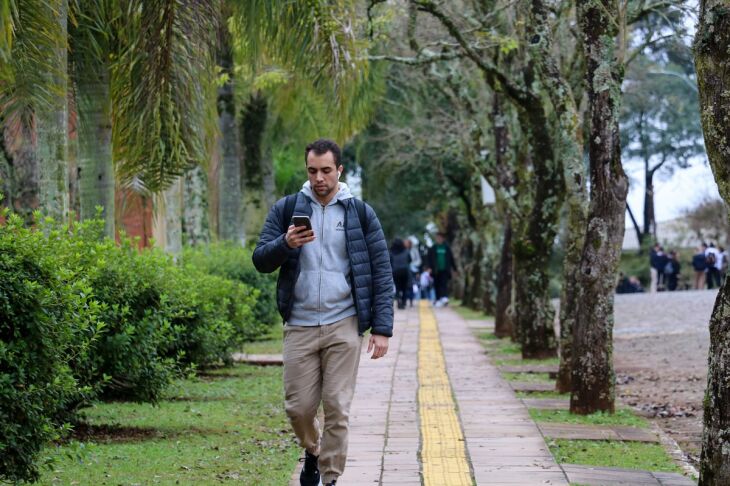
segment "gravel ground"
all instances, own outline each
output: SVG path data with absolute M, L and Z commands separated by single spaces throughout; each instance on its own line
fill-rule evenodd
M 654 420 L 666 432 L 677 441 L 690 460 L 697 465 L 701 446 L 702 422 L 702 402 L 706 386 L 707 356 L 709 345 L 709 321 L 717 290 L 700 291 L 664 292 L 653 294 L 616 295 L 615 304 L 614 357 L 618 385 L 617 394 L 623 403 L 632 407 Z

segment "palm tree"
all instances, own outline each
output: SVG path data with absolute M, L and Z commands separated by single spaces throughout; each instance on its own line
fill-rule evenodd
M 345 138 L 351 135 L 353 127 L 362 125 L 370 106 L 366 109 L 354 102 L 360 100 L 367 70 L 364 62 L 355 62 L 357 47 L 350 27 L 353 15 L 352 2 L 343 2 L 341 7 L 328 6 L 322 3 L 252 1 L 248 2 L 231 2 L 225 7 L 218 49 L 219 70 L 223 76 L 218 89 L 218 105 L 220 134 L 217 158 L 211 180 L 211 203 L 215 212 L 213 219 L 220 238 L 241 242 L 258 232 L 268 209 L 275 199 L 273 158 L 277 149 L 326 133 Z M 286 140 L 280 139 L 281 117 L 294 116 L 286 129 Z M 317 104 L 317 116 L 309 110 L 303 118 L 300 110 Z
M 124 183 L 133 183 L 151 192 L 161 191 L 190 166 L 206 160 L 211 110 L 205 99 L 206 86 L 213 83 L 210 26 L 219 2 L 212 0 L 191 4 L 174 0 L 142 1 L 99 0 L 84 2 L 73 0 L 70 6 L 76 23 L 71 26 L 73 54 L 72 80 L 78 100 L 82 217 L 94 215 L 96 205 L 103 206 L 109 235 L 113 233 L 113 207 L 115 175 Z M 63 214 L 67 197 L 65 191 L 67 75 L 66 71 L 68 0 L 4 0 L 0 7 L 14 13 L 8 20 L 3 18 L 3 33 L 12 27 L 14 35 L 3 36 L 0 52 L 8 59 L 0 69 L 0 118 L 16 175 L 17 189 L 12 196 L 15 208 L 27 213 L 40 207 L 56 215 Z
M 3 0 L 0 4 L 0 12 L 11 14 L 2 18 L 0 49 L 0 122 L 3 128 L 3 144 L 5 155 L 14 170 L 13 193 L 9 195 L 9 203 L 30 222 L 33 210 L 44 207 L 49 215 L 64 218 L 67 207 L 67 160 L 67 117 L 66 28 L 68 16 L 68 0 Z

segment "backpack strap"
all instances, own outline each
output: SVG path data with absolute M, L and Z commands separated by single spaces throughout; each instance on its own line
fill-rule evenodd
M 283 231 L 286 232 L 290 224 L 294 211 L 298 197 L 298 193 L 286 195 L 285 201 L 283 224 Z
M 368 229 L 368 222 L 366 216 L 366 212 L 365 203 L 359 199 L 353 198 L 361 228 L 363 231 L 363 235 L 366 236 Z

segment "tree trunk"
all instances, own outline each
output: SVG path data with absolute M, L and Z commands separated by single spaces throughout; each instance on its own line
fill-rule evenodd
M 555 388 L 561 393 L 568 393 L 571 389 L 572 347 L 573 343 L 573 331 L 581 299 L 581 290 L 577 276 L 579 272 L 583 250 L 587 218 L 587 201 L 583 173 L 582 160 L 579 167 L 573 167 L 573 173 L 566 174 L 566 181 L 571 181 L 568 185 L 568 214 L 564 262 L 563 263 L 563 283 L 561 291 L 559 316 L 560 322 L 560 365 Z
M 730 59 L 727 54 L 730 50 L 730 0 L 701 0 L 699 22 L 695 43 L 695 58 L 700 98 L 701 114 L 706 150 L 720 193 L 726 204 L 730 204 L 730 107 Z M 704 405 L 704 428 L 700 467 L 699 486 L 718 486 L 730 484 L 730 399 L 730 312 L 730 287 L 725 280 L 719 292 L 710 321 L 710 346 L 708 364 L 708 379 Z
M 505 207 L 502 211 L 504 222 L 503 236 L 496 284 L 497 290 L 495 309 L 495 335 L 500 338 L 514 336 L 513 313 L 509 311 L 513 298 L 513 259 L 512 248 L 513 242 L 512 215 L 509 208 Z M 495 146 L 495 159 L 499 183 L 506 190 L 512 189 L 517 183 L 514 169 L 510 170 L 511 164 L 509 163 L 510 137 L 509 129 L 506 122 L 500 93 L 493 92 L 492 121 Z
M 623 238 L 628 181 L 622 167 L 618 116 L 621 98 L 622 69 L 615 52 L 619 17 L 617 0 L 581 0 L 578 4 L 578 17 L 584 37 L 584 50 L 587 63 L 587 81 L 591 128 L 589 147 L 591 190 L 588 224 L 578 278 L 582 294 L 573 333 L 572 385 L 570 409 L 571 413 L 587 414 L 599 411 L 614 412 L 615 386 L 612 352 L 613 304 L 617 272 Z
M 7 207 L 12 207 L 14 189 L 13 185 L 15 179 L 12 161 L 11 157 L 5 146 L 5 142 L 2 128 L 0 128 L 0 194 L 2 194 L 2 198 L 0 200 L 0 208 Z
M 79 188 L 80 212 L 81 219 L 97 218 L 97 206 L 102 208 L 101 216 L 105 223 L 105 234 L 112 239 L 115 235 L 115 177 L 112 153 L 112 140 L 111 101 L 108 70 L 99 65 L 98 71 L 90 76 L 82 76 L 78 81 L 78 147 L 79 151 L 77 172 Z
M 258 235 L 262 227 L 269 208 L 268 201 L 272 197 L 267 194 L 265 185 L 273 183 L 273 161 L 264 161 L 264 152 L 263 147 L 268 111 L 268 105 L 266 97 L 260 92 L 253 93 L 241 112 L 241 136 L 243 151 L 243 161 L 241 169 L 242 177 L 242 185 L 244 193 L 245 229 L 247 235 Z
M 199 166 L 195 167 L 187 171 L 184 177 L 184 191 L 183 198 L 184 202 L 183 215 L 183 230 L 185 243 L 192 246 L 210 243 L 210 233 L 208 215 L 208 183 L 207 174 L 205 170 Z
M 497 279 L 497 292 L 495 318 L 495 335 L 501 338 L 511 336 L 513 332 L 512 328 L 513 324 L 510 316 L 508 310 L 512 300 L 512 267 L 513 261 L 511 248 L 512 244 L 512 233 L 511 218 L 507 216 L 504 226 L 501 254 Z
M 277 200 L 277 196 L 275 178 L 275 174 L 273 156 L 270 149 L 264 148 L 263 151 L 263 155 L 261 161 L 262 181 L 264 205 L 267 209 L 273 206 Z
M 654 193 L 653 180 L 654 170 L 648 170 L 648 166 L 645 175 L 644 213 L 644 236 L 652 238 L 656 241 L 656 227 L 654 207 Z
M 14 147 L 7 152 L 12 156 L 13 178 L 12 184 L 13 190 L 11 204 L 15 212 L 22 217 L 26 224 L 31 224 L 33 219 L 33 211 L 40 209 L 40 168 L 38 160 L 37 146 L 38 142 L 30 122 L 23 122 L 18 133 L 14 134 L 14 140 L 10 141 L 8 132 L 4 134 L 7 147 Z
M 218 234 L 220 239 L 233 241 L 243 245 L 245 238 L 242 213 L 243 198 L 242 193 L 241 152 L 234 97 L 233 64 L 230 40 L 226 25 L 221 25 L 221 39 L 218 56 L 218 61 L 224 73 L 228 74 L 229 78 L 227 82 L 218 88 L 218 108 L 220 136 L 218 150 L 220 158 L 218 166 L 219 195 L 218 200 Z
M 182 251 L 182 194 L 183 178 L 181 177 L 174 181 L 168 189 L 157 195 L 155 203 L 155 217 L 153 222 L 154 226 L 153 230 L 156 246 L 177 257 Z
M 532 165 L 533 171 L 530 184 L 534 186 L 533 199 L 533 208 L 513 248 L 514 259 L 515 309 L 523 359 L 543 359 L 557 356 L 557 345 L 554 327 L 554 309 L 550 301 L 548 268 L 556 233 L 556 224 L 564 193 L 562 165 L 555 155 L 549 131 L 550 124 L 547 119 L 541 101 L 536 101 L 529 111 L 525 109 L 525 114 L 532 153 Z
M 40 205 L 46 215 L 54 218 L 58 221 L 64 221 L 68 211 L 68 167 L 67 162 L 68 146 L 67 73 L 67 47 L 65 42 L 55 48 L 52 54 L 54 65 L 58 66 L 58 72 L 51 74 L 53 84 L 58 93 L 51 105 L 38 110 L 39 114 L 36 119 L 37 149 L 37 162 L 39 166 L 39 195 Z M 58 18 L 56 26 L 65 40 L 67 30 L 68 0 L 57 0 L 54 4 Z
M 553 144 L 555 157 L 562 161 L 568 216 L 566 251 L 563 269 L 563 285 L 561 297 L 560 319 L 561 327 L 561 362 L 564 369 L 570 368 L 570 350 L 572 323 L 575 319 L 578 288 L 574 279 L 582 250 L 585 227 L 587 205 L 581 124 L 570 84 L 562 75 L 553 54 L 551 26 L 548 22 L 549 12 L 545 2 L 534 0 L 530 3 L 530 21 L 527 26 L 528 32 L 531 37 L 530 49 L 535 52 L 534 58 L 543 84 L 555 110 L 557 118 L 557 127 Z
M 639 247 L 639 254 L 643 253 L 643 235 L 630 207 L 628 203 L 627 204 L 626 209 L 628 213 L 632 223 L 635 232 L 637 236 L 637 240 Z

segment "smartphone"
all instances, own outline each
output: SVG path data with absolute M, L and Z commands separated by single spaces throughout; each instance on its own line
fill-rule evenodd
M 308 230 L 312 230 L 312 227 L 310 219 L 308 216 L 293 216 L 291 221 L 294 226 L 296 227 L 300 227 L 304 226 Z

